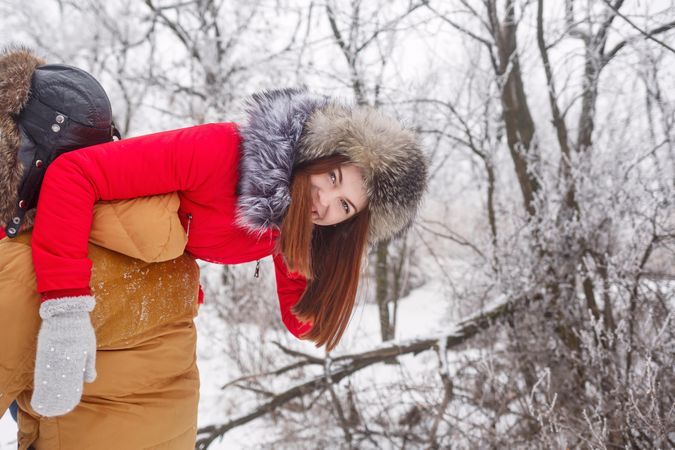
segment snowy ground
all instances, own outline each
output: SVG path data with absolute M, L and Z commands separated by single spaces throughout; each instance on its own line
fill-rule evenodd
M 433 282 L 413 291 L 410 295 L 399 303 L 397 339 L 407 339 L 422 335 L 427 336 L 440 333 L 442 325 L 447 326 L 446 304 L 438 295 L 444 291 L 440 283 Z M 227 379 L 222 375 L 228 370 L 213 359 L 207 359 L 204 355 L 210 347 L 209 340 L 211 336 L 200 335 L 199 348 L 206 350 L 200 356 L 200 370 L 202 379 L 199 426 L 223 422 L 224 418 L 218 405 L 224 400 L 220 387 Z M 380 341 L 377 309 L 375 305 L 359 305 L 341 343 L 336 350 L 335 354 L 352 352 L 372 347 Z M 258 420 L 227 433 L 223 441 L 211 447 L 216 450 L 253 448 L 256 436 L 269 435 L 268 424 Z M 362 371 L 362 376 L 381 379 L 396 376 L 389 367 L 374 367 Z M 294 349 L 323 356 L 323 350 L 317 349 L 311 344 L 297 341 Z M 209 320 L 204 316 L 200 316 L 200 320 Z
M 406 339 L 421 335 L 427 336 L 436 334 L 447 328 L 448 322 L 446 295 L 442 285 L 437 282 L 431 282 L 417 289 L 399 303 L 397 339 Z M 203 331 L 210 327 L 205 322 L 211 319 L 205 314 L 201 313 L 197 319 L 199 364 L 202 384 L 199 417 L 199 426 L 223 422 L 224 418 L 218 406 L 223 396 L 220 387 L 228 378 L 223 375 L 228 372 L 221 359 L 213 357 L 214 336 Z M 371 346 L 379 341 L 379 329 L 376 305 L 362 305 L 358 308 L 336 353 L 355 351 Z M 264 425 L 261 421 L 255 421 L 248 425 L 234 430 L 226 435 L 224 441 L 211 445 L 213 450 L 251 448 L 255 441 L 256 431 L 264 431 L 258 428 Z M 16 427 L 8 411 L 0 421 L 0 450 L 16 449 Z M 364 376 L 383 377 L 391 369 L 374 367 Z M 322 353 L 310 344 L 300 343 L 302 351 Z
M 0 449 L 5 450 L 16 449 L 16 427 L 8 411 L 0 420 Z

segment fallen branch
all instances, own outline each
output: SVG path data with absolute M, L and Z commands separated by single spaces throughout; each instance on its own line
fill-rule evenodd
M 198 430 L 198 436 L 203 436 L 196 441 L 196 449 L 207 449 L 212 442 L 223 436 L 230 430 L 260 417 L 293 400 L 325 387 L 329 379 L 332 384 L 337 384 L 343 379 L 360 370 L 377 363 L 383 362 L 397 356 L 409 354 L 417 355 L 422 352 L 442 347 L 445 340 L 445 349 L 456 347 L 464 343 L 481 331 L 490 327 L 499 319 L 511 313 L 513 303 L 504 298 L 500 298 L 482 311 L 462 320 L 454 325 L 452 331 L 433 337 L 417 338 L 394 343 L 386 342 L 379 346 L 364 352 L 332 356 L 330 358 L 330 369 L 315 378 L 292 387 L 276 395 L 250 412 L 234 418 L 223 424 L 203 427 Z M 301 352 L 289 350 L 277 343 L 282 350 L 310 361 L 307 365 L 325 365 L 327 361 Z M 279 373 L 286 372 L 285 367 L 274 371 Z

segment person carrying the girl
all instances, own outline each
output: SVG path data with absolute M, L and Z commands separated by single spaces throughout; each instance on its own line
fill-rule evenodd
M 94 145 L 60 155 L 48 166 L 40 192 L 32 238 L 32 257 L 41 303 L 39 311 L 42 321 L 37 343 L 32 408 L 43 416 L 59 416 L 73 410 L 80 401 L 84 383 L 96 379 L 96 336 L 89 317 L 97 302 L 90 285 L 92 263 L 87 254 L 95 203 L 175 193 L 179 200 L 177 214 L 186 234 L 185 254 L 212 263 L 235 264 L 273 257 L 283 322 L 294 335 L 331 350 L 339 343 L 353 310 L 361 265 L 369 244 L 399 235 L 411 226 L 427 185 L 428 162 L 414 133 L 372 107 L 356 105 L 313 94 L 304 89 L 278 89 L 256 93 L 246 100 L 247 122 L 206 124 Z

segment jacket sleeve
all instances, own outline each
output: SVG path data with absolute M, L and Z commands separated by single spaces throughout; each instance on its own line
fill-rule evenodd
M 280 253 L 273 256 L 275 270 L 277 294 L 279 300 L 282 320 L 289 331 L 298 338 L 303 334 L 311 330 L 312 326 L 312 322 L 300 322 L 290 310 L 300 299 L 305 290 L 307 283 L 305 278 L 300 274 L 289 272 Z
M 237 176 L 237 168 L 239 137 L 234 124 L 208 124 L 117 141 L 84 148 L 61 155 L 48 167 L 40 192 L 32 241 L 33 259 L 39 292 L 43 295 L 43 300 L 69 295 L 88 295 L 92 262 L 87 258 L 89 233 L 91 229 L 94 203 L 100 200 L 116 200 L 181 191 L 186 192 L 199 189 L 213 177 Z

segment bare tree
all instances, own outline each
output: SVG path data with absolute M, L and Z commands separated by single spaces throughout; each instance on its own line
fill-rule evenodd
M 662 389 L 651 401 L 662 405 L 660 418 L 655 408 L 633 402 L 634 411 L 626 407 L 644 387 L 636 383 L 636 365 L 671 360 L 666 351 L 673 333 L 655 334 L 643 322 L 659 310 L 663 320 L 656 319 L 655 329 L 666 330 L 672 320 L 672 308 L 651 294 L 641 275 L 657 247 L 666 252 L 672 237 L 672 211 L 663 213 L 673 203 L 665 199 L 673 186 L 665 181 L 673 173 L 645 160 L 650 154 L 671 159 L 664 151 L 670 131 L 664 131 L 663 143 L 644 149 L 645 156 L 634 162 L 628 154 L 607 156 L 620 141 L 600 133 L 599 124 L 612 131 L 614 125 L 599 114 L 598 102 L 610 99 L 602 96 L 603 77 L 628 44 L 654 40 L 674 27 L 665 14 L 653 26 L 645 16 L 645 27 L 626 39 L 624 34 L 609 50 L 607 44 L 621 17 L 623 2 L 597 1 L 580 11 L 576 2 L 566 1 L 562 18 L 546 18 L 544 1 L 518 3 L 506 0 L 501 9 L 495 1 L 470 2 L 461 0 L 454 4 L 473 21 L 461 23 L 429 1 L 426 5 L 444 24 L 486 49 L 486 63 L 493 71 L 502 113 L 501 122 L 521 199 L 524 228 L 515 232 L 521 248 L 507 247 L 504 239 L 491 239 L 497 257 L 493 270 L 498 280 L 494 289 L 536 293 L 523 296 L 524 306 L 519 317 L 507 321 L 506 333 L 509 351 L 503 356 L 513 364 L 503 369 L 502 374 L 514 379 L 515 386 L 508 389 L 511 405 L 527 399 L 516 412 L 522 416 L 506 434 L 543 445 L 573 446 L 592 442 L 592 446 L 650 448 L 668 443 L 667 426 L 636 428 L 639 418 L 651 413 L 652 423 L 673 423 L 672 409 L 664 406 L 674 399 Z M 532 114 L 529 106 L 540 90 L 526 81 L 536 66 L 529 54 L 526 68 L 521 63 L 525 47 L 519 41 L 519 25 L 527 20 L 534 22 L 536 48 L 545 77 L 544 90 L 550 110 L 550 119 Z M 581 78 L 581 90 L 573 93 L 567 83 L 561 91 L 555 65 L 571 55 L 562 52 L 550 57 L 557 47 L 572 45 L 580 41 L 584 63 L 570 73 Z M 478 129 L 470 127 L 473 111 L 461 110 L 451 116 L 468 137 L 447 136 L 476 155 L 475 144 Z M 626 184 L 606 189 L 596 185 L 601 180 L 616 177 L 631 185 L 639 193 L 621 204 L 611 202 L 626 191 Z M 640 188 L 645 179 L 635 174 L 637 165 L 646 173 L 660 174 L 649 191 Z M 482 397 L 487 386 L 503 386 L 491 373 L 479 392 Z M 618 239 L 631 229 L 637 232 L 626 246 Z M 648 133 L 626 118 L 625 128 L 632 125 L 635 132 Z M 490 206 L 487 215 L 491 224 L 499 221 Z M 558 165 L 549 162 L 556 153 L 550 144 L 557 144 Z M 672 385 L 672 377 L 660 377 L 663 387 Z M 502 404 L 499 410 L 504 417 L 512 413 Z M 514 263 L 520 266 L 514 273 L 525 282 L 512 278 Z M 557 26 L 562 29 L 555 35 L 547 31 Z M 646 196 L 651 196 L 648 209 L 644 210 Z M 486 178 L 495 179 L 486 165 Z M 658 89 L 658 83 L 649 83 L 651 90 Z
M 415 11 L 423 6 L 423 2 L 409 2 L 406 8 L 392 15 L 387 13 L 384 4 L 368 5 L 360 0 L 352 0 L 347 7 L 342 7 L 335 1 L 328 1 L 325 5 L 325 12 L 332 34 L 333 41 L 339 49 L 347 67 L 348 83 L 358 104 L 382 107 L 381 93 L 387 87 L 383 85 L 382 76 L 389 62 L 397 36 L 397 31 L 405 26 L 404 20 Z M 378 243 L 373 251 L 374 260 L 375 300 L 379 308 L 381 337 L 384 342 L 395 337 L 396 309 L 396 302 L 403 292 L 402 288 L 405 284 L 402 271 L 408 258 L 405 241 L 400 245 L 395 255 L 390 255 L 391 242 L 387 240 Z M 369 74 L 368 66 L 376 65 L 377 70 L 373 76 Z M 369 53 L 375 53 L 375 62 L 368 63 Z M 388 289 L 393 282 L 393 290 Z

